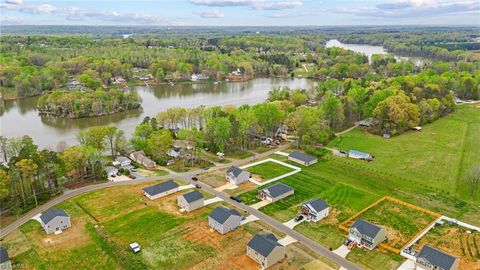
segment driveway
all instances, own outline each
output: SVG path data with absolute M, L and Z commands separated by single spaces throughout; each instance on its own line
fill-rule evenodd
M 346 246 L 342 244 L 342 245 L 333 251 L 336 254 L 344 258 L 348 255 L 348 252 L 349 254 L 351 250 Z
M 278 239 L 278 243 L 284 246 L 286 246 L 293 243 L 298 242 L 297 240 L 292 237 L 288 235 L 287 236 L 279 240 Z
M 194 188 L 196 187 L 192 184 L 187 184 L 189 185 L 183 185 L 178 187 L 178 191 L 180 191 L 188 189 Z
M 258 209 L 267 205 L 273 202 L 267 200 L 263 200 L 259 202 L 249 206 L 254 209 Z
M 283 224 L 289 228 L 292 229 L 298 225 L 306 220 L 304 217 L 302 220 L 301 220 L 297 222 L 296 223 L 295 219 L 296 218 L 292 219 L 284 223 Z
M 215 190 L 221 192 L 227 189 L 229 189 L 229 190 L 238 188 L 238 186 L 234 184 L 229 182 L 222 186 L 215 188 Z
M 260 219 L 254 215 L 250 215 L 248 216 L 243 220 L 241 221 L 241 225 L 248 224 L 246 223 L 252 222 Z
M 397 270 L 414 270 L 416 269 L 415 264 L 416 263 L 412 260 L 408 259 L 398 267 Z
M 213 197 L 215 198 L 208 199 L 204 201 L 204 206 L 208 206 L 207 205 L 222 201 L 224 200 L 218 197 Z
M 121 176 L 112 177 L 108 177 L 108 181 L 109 180 L 113 182 L 117 182 L 126 181 L 132 180 L 132 179 L 124 175 L 119 175 Z

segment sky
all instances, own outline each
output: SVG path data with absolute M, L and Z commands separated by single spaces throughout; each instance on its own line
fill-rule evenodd
M 0 0 L 0 25 L 141 25 L 229 26 L 295 26 L 364 25 L 480 25 L 480 0 L 347 0 L 196 0 L 142 0 L 138 1 L 114 0 L 99 0 L 95 1 L 83 0 L 52 1 L 46 0 Z

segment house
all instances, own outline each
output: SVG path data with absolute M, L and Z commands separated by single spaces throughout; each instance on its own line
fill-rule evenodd
M 367 160 L 367 159 L 371 158 L 370 154 L 362 152 L 355 150 L 350 150 L 349 152 L 349 156 L 350 158 L 359 159 L 363 159 Z
M 279 200 L 294 194 L 294 189 L 291 187 L 287 185 L 280 183 L 278 183 L 267 188 L 259 190 L 258 195 L 259 198 L 263 200 L 267 200 L 273 202 L 275 202 Z
M 130 159 L 136 162 L 141 164 L 147 168 L 152 169 L 156 167 L 156 163 L 146 156 L 143 150 L 139 151 L 137 151 L 133 152 L 129 155 Z
M 80 88 L 82 86 L 81 83 L 76 80 L 73 80 L 69 82 L 67 86 L 68 89 L 71 90 Z
M 108 178 L 109 177 L 116 177 L 118 174 L 118 169 L 115 167 L 111 166 L 107 166 L 106 169 Z
M 167 155 L 173 158 L 177 158 L 180 157 L 181 149 L 179 147 L 175 147 L 171 149 L 166 152 Z
M 41 226 L 43 227 L 47 234 L 49 234 L 59 232 L 70 227 L 71 227 L 71 223 L 69 215 L 63 210 L 59 209 L 50 209 L 40 214 L 39 220 L 40 219 Z
M 444 252 L 427 245 L 425 245 L 417 256 L 415 264 L 417 269 L 434 270 L 453 270 L 458 269 L 459 265 L 459 258 L 455 257 Z
M 236 228 L 240 226 L 241 221 L 243 218 L 237 210 L 221 207 L 217 207 L 212 211 L 208 217 L 209 225 L 212 228 L 222 234 L 225 234 L 236 229 Z
M 173 180 L 169 180 L 155 185 L 144 188 L 143 189 L 143 194 L 148 198 L 151 200 L 154 200 L 174 193 L 178 191 L 178 189 L 179 185 L 175 182 Z
M 234 166 L 232 166 L 227 170 L 226 175 L 226 180 L 236 185 L 247 182 L 250 178 L 250 173 L 244 170 Z
M 8 253 L 7 249 L 3 247 L 0 247 L 0 270 L 12 270 L 12 266 Z
M 309 166 L 318 162 L 318 158 L 315 157 L 301 152 L 295 151 L 293 152 L 291 152 L 288 156 L 288 160 L 301 164 L 305 166 Z
M 207 75 L 201 74 L 192 74 L 191 77 L 191 81 L 206 80 L 210 79 L 209 78 Z
M 112 164 L 116 166 L 127 167 L 131 165 L 131 160 L 129 158 L 122 156 L 118 156 Z
M 232 75 L 237 76 L 242 76 L 242 72 L 238 67 L 236 70 L 231 72 Z
M 195 190 L 181 195 L 177 197 L 177 202 L 180 207 L 188 212 L 198 209 L 204 206 L 204 197 L 199 191 Z
M 113 80 L 112 84 L 125 84 L 126 82 L 126 80 L 120 76 L 115 76 Z
M 285 247 L 279 243 L 276 237 L 272 234 L 257 234 L 248 242 L 247 247 L 247 255 L 254 260 L 260 265 L 261 269 L 266 269 L 272 266 L 285 258 Z
M 300 208 L 302 215 L 304 215 L 306 219 L 310 221 L 317 222 L 322 219 L 328 216 L 329 212 L 329 207 L 327 203 L 321 199 L 313 199 L 309 201 L 302 204 Z
M 358 220 L 350 227 L 349 234 L 349 239 L 355 242 L 357 245 L 366 247 L 366 248 L 371 250 L 377 246 L 377 245 L 386 240 L 386 230 L 381 227 L 371 223 L 364 220 Z

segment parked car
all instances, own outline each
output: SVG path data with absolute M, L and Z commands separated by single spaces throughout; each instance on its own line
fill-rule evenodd
M 346 246 L 348 246 L 352 241 L 353 240 L 347 239 L 346 239 L 343 244 Z
M 296 222 L 298 222 L 304 219 L 304 216 L 302 215 L 297 216 L 294 220 Z
M 194 176 L 192 176 L 191 179 L 193 181 L 198 181 L 198 177 Z
M 141 246 L 136 242 L 129 244 L 129 248 L 133 251 L 131 252 L 137 253 L 141 251 Z
M 201 186 L 198 184 L 196 184 L 195 187 L 199 189 L 201 189 Z
M 240 203 L 243 201 L 239 198 L 234 196 L 230 196 L 230 200 L 231 199 L 239 203 Z
M 346 155 L 348 153 L 344 150 L 340 150 L 340 153 Z

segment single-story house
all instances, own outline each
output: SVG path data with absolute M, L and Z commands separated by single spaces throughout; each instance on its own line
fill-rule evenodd
M 113 177 L 111 176 L 115 177 L 117 176 L 118 170 L 116 167 L 111 166 L 107 166 L 106 169 L 108 177 Z
M 425 245 L 417 256 L 415 264 L 417 269 L 436 270 L 454 270 L 458 269 L 459 265 L 459 258 L 455 257 L 437 249 L 427 245 Z
M 355 242 L 357 245 L 366 247 L 366 248 L 371 250 L 377 246 L 377 245 L 386 240 L 386 230 L 383 228 L 372 223 L 368 222 L 364 220 L 358 220 L 349 228 L 349 239 Z
M 70 227 L 71 227 L 71 223 L 69 215 L 63 210 L 59 209 L 50 209 L 46 211 L 41 213 L 40 218 L 39 216 L 41 225 L 48 235 L 49 234 L 59 232 Z
M 173 180 L 169 180 L 155 185 L 144 188 L 143 189 L 143 194 L 148 198 L 151 200 L 154 200 L 174 193 L 178 191 L 178 189 L 179 185 L 175 182 Z
M 191 77 L 191 81 L 203 80 L 207 80 L 210 78 L 206 75 L 202 74 L 192 74 Z
M 12 266 L 8 253 L 7 249 L 3 247 L 0 247 L 0 270 L 12 270 Z
M 355 150 L 350 150 L 348 155 L 350 158 L 359 159 L 367 159 L 371 158 L 370 154 L 362 152 Z
M 238 227 L 239 227 L 243 218 L 237 210 L 221 207 L 217 207 L 212 211 L 208 217 L 209 225 L 212 228 L 222 234 L 225 234 L 236 229 Z
M 318 158 L 301 152 L 295 151 L 293 152 L 291 152 L 288 156 L 288 160 L 301 164 L 305 166 L 308 166 L 318 162 Z
M 247 255 L 254 260 L 260 265 L 261 269 L 266 269 L 272 266 L 285 258 L 285 247 L 279 243 L 276 237 L 272 234 L 257 234 L 248 242 L 247 247 Z
M 177 158 L 179 157 L 181 153 L 181 149 L 179 147 L 175 147 L 173 148 L 169 150 L 168 150 L 166 154 L 171 157 L 173 158 Z
M 199 191 L 195 190 L 181 195 L 177 197 L 177 201 L 179 206 L 183 209 L 184 209 L 188 212 L 198 209 L 204 206 L 204 196 Z
M 282 183 L 278 183 L 267 188 L 259 190 L 258 195 L 259 198 L 263 200 L 267 200 L 273 202 L 275 202 L 279 200 L 294 194 L 294 189 L 291 187 Z
M 133 152 L 129 155 L 130 159 L 136 162 L 141 164 L 147 168 L 151 169 L 155 168 L 156 164 L 155 162 L 146 156 L 143 150 L 139 151 L 137 151 Z
M 131 165 L 131 160 L 128 158 L 124 156 L 118 156 L 115 160 L 113 164 L 116 166 L 126 167 L 127 166 Z
M 236 185 L 246 182 L 250 179 L 250 175 L 251 176 L 249 172 L 240 168 L 233 166 L 231 166 L 226 172 L 226 180 Z
M 327 203 L 321 199 L 313 199 L 301 205 L 301 211 L 302 215 L 304 215 L 306 219 L 310 221 L 317 222 L 322 219 L 328 216 L 329 214 L 329 207 Z

